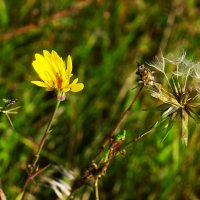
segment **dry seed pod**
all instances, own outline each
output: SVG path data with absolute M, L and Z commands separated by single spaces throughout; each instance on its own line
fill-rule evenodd
M 136 73 L 139 77 L 138 80 L 138 84 L 142 84 L 146 86 L 153 85 L 154 85 L 154 79 L 155 81 L 154 77 L 153 72 L 144 66 L 144 64 L 142 64 L 138 63 L 137 65 L 138 69 L 137 69 Z

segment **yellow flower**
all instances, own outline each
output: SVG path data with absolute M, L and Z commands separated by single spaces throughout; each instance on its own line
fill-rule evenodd
M 30 81 L 34 84 L 41 87 L 45 87 L 48 91 L 57 90 L 60 95 L 69 91 L 76 92 L 83 90 L 85 84 L 81 83 L 76 83 L 78 82 L 78 78 L 74 79 L 71 84 L 69 79 L 73 76 L 72 71 L 72 61 L 70 56 L 68 56 L 67 61 L 67 70 L 65 64 L 65 63 L 61 57 L 54 51 L 51 52 L 51 53 L 46 50 L 44 50 L 42 55 L 36 53 L 35 55 L 35 59 L 32 64 L 35 70 L 39 76 L 42 81 Z

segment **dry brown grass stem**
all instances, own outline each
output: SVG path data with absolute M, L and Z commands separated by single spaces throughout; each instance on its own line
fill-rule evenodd
M 89 5 L 94 1 L 92 0 L 86 0 L 82 1 L 74 3 L 71 7 L 59 12 L 57 12 L 53 14 L 46 18 L 42 18 L 38 20 L 35 24 L 29 24 L 18 28 L 13 30 L 14 29 L 9 30 L 6 32 L 0 34 L 0 41 L 8 40 L 14 37 L 31 32 L 32 32 L 46 25 L 47 24 L 52 23 L 52 21 L 58 20 L 63 18 L 64 17 L 70 16 L 75 14 L 83 9 Z

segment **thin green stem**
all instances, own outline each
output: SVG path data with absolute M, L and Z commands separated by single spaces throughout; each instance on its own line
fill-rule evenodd
M 122 115 L 119 120 L 115 126 L 108 135 L 107 135 L 98 151 L 93 160 L 94 161 L 96 161 L 98 157 L 101 153 L 102 151 L 105 147 L 111 138 L 120 126 L 122 123 L 126 118 L 130 112 L 133 106 L 140 94 L 143 88 L 143 86 L 141 86 L 135 96 L 131 103 L 124 113 Z
M 142 134 L 137 137 L 132 138 L 132 140 L 127 143 L 127 144 L 123 146 L 123 149 L 125 149 L 131 145 L 132 143 L 137 142 L 149 133 L 152 129 L 149 130 Z
M 110 139 L 114 134 L 120 126 L 122 123 L 126 118 L 130 112 L 133 106 L 136 101 L 136 100 L 140 94 L 142 90 L 143 86 L 141 87 L 140 87 L 137 93 L 131 103 L 127 109 L 123 114 L 114 128 L 108 135 L 104 141 L 102 145 L 104 148 L 105 146 L 108 142 Z
M 60 104 L 60 101 L 57 101 L 53 114 L 50 119 L 48 123 L 44 133 L 40 141 L 37 152 L 36 152 L 34 161 L 33 162 L 31 167 L 32 167 L 33 172 L 32 172 L 28 175 L 22 190 L 23 193 L 25 193 L 25 191 L 29 183 L 33 178 L 34 177 L 39 174 L 39 172 L 42 170 L 38 169 L 39 170 L 35 169 L 38 167 L 36 167 L 40 156 L 40 154 L 45 143 L 47 139 L 50 132 L 51 132 L 50 130 L 57 111 Z
M 95 185 L 94 184 L 95 188 L 95 200 L 99 200 L 99 196 L 98 185 L 98 180 L 100 179 L 96 178 Z
M 95 163 L 99 156 L 105 148 L 105 147 L 110 141 L 110 140 L 114 134 L 126 118 L 130 112 L 133 106 L 140 94 L 144 86 L 142 85 L 137 92 L 135 96 L 129 106 L 122 115 L 113 129 L 107 134 L 98 150 L 98 151 L 94 157 L 91 163 Z M 85 184 L 84 180 L 82 179 L 80 179 L 78 183 L 78 184 L 73 187 L 71 192 L 68 198 L 69 200 L 75 192 L 83 185 Z M 95 182 L 95 193 L 99 191 L 96 190 L 96 183 L 98 187 L 98 182 Z M 97 197 L 97 193 L 96 195 L 96 199 L 98 199 Z M 85 174 L 87 171 L 86 169 Z M 86 176 L 87 177 L 83 179 L 85 179 L 88 177 Z
M 41 140 L 39 144 L 37 152 L 35 156 L 35 159 L 32 166 L 35 168 L 37 163 L 38 162 L 41 151 L 47 139 L 50 132 L 50 131 L 52 124 L 53 121 L 57 111 L 60 104 L 60 101 L 57 101 L 56 106 L 54 110 L 53 115 L 52 115 L 50 120 L 45 131 Z

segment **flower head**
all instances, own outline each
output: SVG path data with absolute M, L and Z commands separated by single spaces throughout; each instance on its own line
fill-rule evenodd
M 199 67 L 200 62 L 194 62 L 186 58 L 186 53 L 184 52 L 180 56 L 176 56 L 164 57 L 161 53 L 161 56 L 156 58 L 155 62 L 148 65 L 160 72 L 164 76 L 168 86 L 167 87 L 163 84 L 159 83 L 152 79 L 153 83 L 150 85 L 148 87 L 152 97 L 159 99 L 162 103 L 161 107 L 163 107 L 164 111 L 162 115 L 162 120 L 169 118 L 169 123 L 171 123 L 178 115 L 181 119 L 182 123 L 182 141 L 186 146 L 188 142 L 188 123 L 189 117 L 194 119 L 199 117 L 196 110 L 200 105 L 197 101 L 199 97 L 199 71 L 200 65 Z M 168 131 L 172 124 L 168 124 Z
M 56 90 L 61 94 L 68 92 L 68 91 L 77 92 L 81 91 L 84 87 L 83 83 L 76 83 L 78 82 L 78 78 L 74 79 L 71 84 L 69 79 L 73 76 L 72 71 L 72 61 L 70 56 L 68 56 L 67 61 L 67 69 L 65 63 L 61 57 L 54 51 L 51 52 L 51 53 L 46 50 L 44 50 L 42 55 L 36 53 L 35 55 L 35 59 L 32 64 L 35 70 L 39 76 L 42 81 L 32 81 L 32 83 L 36 85 L 41 87 L 45 87 L 48 91 Z
M 2 99 L 4 103 L 4 106 L 2 107 L 0 107 L 0 113 L 4 113 L 7 117 L 12 127 L 14 127 L 10 116 L 18 113 L 17 111 L 20 107 L 21 106 L 14 107 L 9 109 L 9 107 L 10 107 L 17 102 L 17 99 Z

